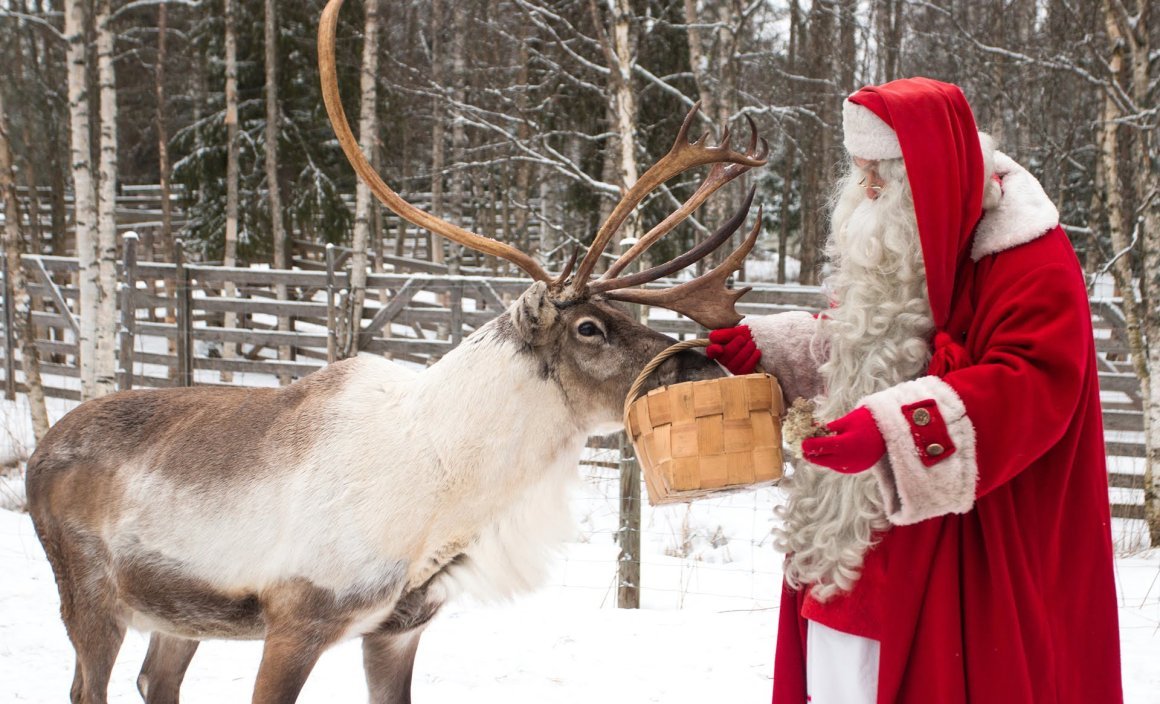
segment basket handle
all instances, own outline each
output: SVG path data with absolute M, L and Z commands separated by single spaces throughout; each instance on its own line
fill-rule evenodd
M 699 347 L 707 347 L 710 343 L 709 339 L 699 338 L 675 343 L 658 354 L 646 364 L 633 383 L 626 397 L 623 416 L 627 422 L 629 408 L 636 399 L 647 378 L 662 364 L 671 357 L 683 351 Z

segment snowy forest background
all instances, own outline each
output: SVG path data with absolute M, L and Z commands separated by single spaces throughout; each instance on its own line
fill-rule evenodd
M 1132 546 L 1160 543 L 1160 381 L 1160 248 L 1160 6 L 1142 0 L 350 0 L 339 17 L 339 72 L 347 113 L 388 184 L 442 217 L 532 252 L 552 271 L 593 234 L 628 184 L 667 150 L 687 109 L 701 101 L 701 131 L 745 133 L 748 115 L 771 145 L 769 164 L 749 176 L 764 207 L 762 235 L 744 275 L 754 281 L 818 285 L 829 192 L 842 170 L 841 100 L 861 85 L 919 74 L 962 85 L 982 130 L 1037 176 L 1054 202 L 1097 295 L 1117 298 L 1143 403 L 1143 496 L 1149 534 Z M 194 259 L 217 264 L 287 268 L 309 242 L 353 248 L 347 269 L 382 271 L 387 254 L 512 276 L 511 266 L 418 233 L 373 202 L 343 158 L 322 106 L 315 41 L 322 0 L 0 0 L 0 169 L 6 262 L 17 273 L 21 254 L 68 255 L 81 259 L 81 329 L 83 398 L 115 388 L 115 272 L 121 233 L 134 228 L 150 242 L 151 256 L 171 261 L 178 238 Z M 678 510 L 646 510 L 644 605 L 658 610 L 629 620 L 592 611 L 615 600 L 612 497 L 599 485 L 578 500 L 584 543 L 573 545 L 548 591 L 511 612 L 452 613 L 425 643 L 416 692 L 428 701 L 452 701 L 468 692 L 517 701 L 760 701 L 767 697 L 780 567 L 767 538 L 776 495 L 771 490 Z M 0 510 L 0 556 L 10 579 L 0 592 L 0 682 L 16 682 L 17 696 L 36 701 L 58 701 L 71 662 L 42 553 L 23 518 Z M 1160 605 L 1157 554 L 1133 552 L 1117 561 L 1128 701 L 1151 701 L 1160 684 Z M 204 701 L 244 699 L 257 651 L 233 644 L 204 649 L 189 676 Z M 686 248 L 733 213 L 744 189 L 734 185 L 652 251 L 654 262 Z M 32 418 L 36 435 L 70 405 L 23 399 L 0 408 L 9 441 Z M 324 663 L 313 701 L 358 698 L 333 682 L 360 681 L 354 651 Z M 657 223 L 697 187 L 694 174 L 650 198 L 630 229 Z M 143 184 L 157 193 L 158 215 L 147 223 L 118 221 L 116 201 Z M 130 644 L 126 653 L 120 701 L 135 700 L 130 686 L 144 643 Z M 33 298 L 24 296 L 13 326 L 26 331 Z M 617 683 L 609 687 L 574 662 L 585 662 Z M 720 644 L 716 659 L 698 655 L 706 643 Z M 664 609 L 704 610 L 675 617 Z
M 360 114 L 359 73 L 368 8 L 377 8 L 377 66 L 373 90 L 379 169 L 406 194 L 426 194 L 441 215 L 470 224 L 484 220 L 480 204 L 494 200 L 512 211 L 511 223 L 545 220 L 545 241 L 525 243 L 551 265 L 563 258 L 562 240 L 585 240 L 617 198 L 627 170 L 642 170 L 667 149 L 683 115 L 696 99 L 703 101 L 705 130 L 728 124 L 738 131 L 750 115 L 774 149 L 758 180 L 760 201 L 766 203 L 763 253 L 802 261 L 798 272 L 776 268 L 775 279 L 816 283 L 828 190 L 844 161 L 840 135 L 840 99 L 862 85 L 920 74 L 962 85 L 982 128 L 1035 173 L 1059 206 L 1074 244 L 1092 271 L 1111 259 L 1116 231 L 1131 235 L 1155 180 L 1156 83 L 1160 19 L 1144 0 L 1015 0 L 922 3 L 909 0 L 729 1 L 531 0 L 389 1 L 350 3 L 341 15 L 339 59 L 348 114 Z M 355 177 L 341 155 L 322 108 L 314 37 L 322 2 L 187 0 L 5 1 L 0 4 L 0 51 L 5 65 L 3 91 L 17 186 L 39 185 L 52 205 L 48 224 L 37 220 L 24 235 L 31 251 L 69 252 L 64 196 L 72 190 L 68 48 L 85 38 L 89 55 L 82 76 L 91 127 L 115 115 L 115 184 L 167 183 L 180 191 L 187 217 L 163 234 L 198 242 L 207 258 L 221 260 L 225 248 L 228 74 L 235 63 L 237 86 L 239 261 L 268 261 L 286 236 L 350 244 L 356 219 L 344 196 L 355 191 Z M 267 154 L 275 154 L 280 218 L 272 214 Z M 375 217 L 373 239 L 392 243 L 393 217 Z M 100 129 L 92 131 L 90 164 L 100 165 Z M 617 120 L 618 97 L 630 101 L 627 128 Z M 98 54 L 110 39 L 111 67 L 105 76 Z M 657 198 L 648 215 L 667 212 L 671 198 Z M 626 164 L 619 143 L 631 139 L 633 164 Z M 66 30 L 65 13 L 75 5 L 82 13 Z M 522 228 L 493 233 L 519 242 Z M 236 60 L 227 57 L 231 33 L 236 43 Z

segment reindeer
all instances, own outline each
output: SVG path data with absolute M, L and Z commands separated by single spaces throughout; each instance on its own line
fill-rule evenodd
M 722 264 L 701 277 L 667 290 L 624 290 L 672 273 L 715 250 L 741 225 L 750 204 L 697 248 L 646 271 L 621 275 L 626 266 L 729 180 L 762 163 L 769 148 L 753 133 L 746 153 L 687 139 L 696 108 L 687 115 L 672 150 L 634 184 L 599 230 L 574 275 L 569 274 L 577 256 L 554 278 L 524 252 L 457 227 L 409 205 L 374 173 L 353 137 L 338 98 L 334 58 L 335 18 L 342 0 L 330 1 L 320 29 L 320 65 L 327 108 L 347 158 L 385 204 L 404 219 L 471 248 L 510 260 L 535 280 L 511 307 L 429 368 L 417 373 L 377 357 L 360 356 L 332 364 L 281 389 L 189 388 L 121 392 L 82 404 L 53 426 L 28 463 L 27 485 L 30 513 L 57 580 L 63 620 L 77 656 L 71 695 L 73 703 L 105 703 L 109 675 L 127 627 L 152 632 L 137 688 L 147 703 L 176 702 L 185 671 L 203 638 L 265 639 L 252 702 L 293 702 L 322 651 L 344 638 L 361 637 L 371 702 L 409 703 L 413 661 L 423 629 L 450 597 L 466 592 L 488 599 L 531 589 L 540 581 L 550 554 L 571 532 L 567 496 L 586 437 L 617 428 L 624 397 L 637 371 L 672 340 L 647 329 L 610 303 L 611 299 L 666 306 L 711 327 L 737 323 L 734 303 L 742 291 L 727 291 L 723 283 L 752 248 L 758 226 Z M 590 277 L 605 246 L 633 209 L 659 184 L 689 168 L 714 164 L 698 192 L 595 280 Z M 722 375 L 704 356 L 687 352 L 661 369 L 663 383 Z

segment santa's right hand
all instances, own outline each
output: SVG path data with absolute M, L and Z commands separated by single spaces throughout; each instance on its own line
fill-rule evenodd
M 710 344 L 705 351 L 708 358 L 715 360 L 735 375 L 743 375 L 753 372 L 761 358 L 761 352 L 757 348 L 747 325 L 736 326 L 711 331 L 709 336 Z

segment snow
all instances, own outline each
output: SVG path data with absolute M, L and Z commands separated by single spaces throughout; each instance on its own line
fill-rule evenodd
M 644 509 L 642 519 L 642 610 L 616 610 L 617 469 L 595 464 L 615 459 L 611 453 L 592 450 L 581 463 L 582 489 L 572 504 L 580 531 L 557 559 L 550 582 L 538 592 L 499 606 L 456 602 L 439 615 L 424 634 L 415 669 L 414 700 L 428 704 L 474 702 L 626 703 L 768 702 L 770 690 L 781 572 L 769 533 L 781 494 L 772 488 L 684 505 Z M 0 404 L 0 458 L 8 470 L 0 475 L 0 702 L 55 702 L 65 700 L 72 675 L 73 653 L 59 617 L 59 602 L 53 578 L 28 516 L 17 511 L 24 491 L 18 468 L 32 444 L 23 399 Z M 1128 704 L 1154 704 L 1160 688 L 1160 549 L 1146 550 L 1147 534 L 1141 521 L 1113 519 L 1113 531 L 1119 556 L 1116 563 L 1124 685 Z M 183 699 L 189 702 L 248 701 L 261 654 L 260 642 L 207 641 L 201 645 L 184 682 Z M 298 700 L 305 703 L 365 701 L 359 641 L 346 641 L 325 653 Z M 140 702 L 134 683 L 147 646 L 147 636 L 131 631 L 126 637 L 110 684 L 110 702 Z M 57 420 L 72 404 L 50 398 L 50 418 Z
M 766 701 L 770 690 L 776 610 L 617 610 L 605 601 L 604 591 L 554 585 L 517 602 L 500 606 L 456 605 L 437 617 L 424 636 L 417 660 L 414 684 L 415 701 L 435 704 L 472 700 L 478 702 L 589 702 L 598 697 L 610 702 L 645 702 Z M 52 575 L 26 515 L 0 510 L 0 569 L 5 576 L 0 592 L 0 700 L 11 702 L 58 702 L 64 698 L 71 680 L 73 655 L 58 614 L 58 603 Z M 260 642 L 207 641 L 201 645 L 185 678 L 184 702 L 248 701 L 260 658 Z M 324 654 L 298 701 L 307 703 L 366 701 L 358 641 L 348 641 Z M 147 637 L 130 631 L 115 666 L 110 687 L 110 702 L 140 702 L 134 682 L 147 645 Z

